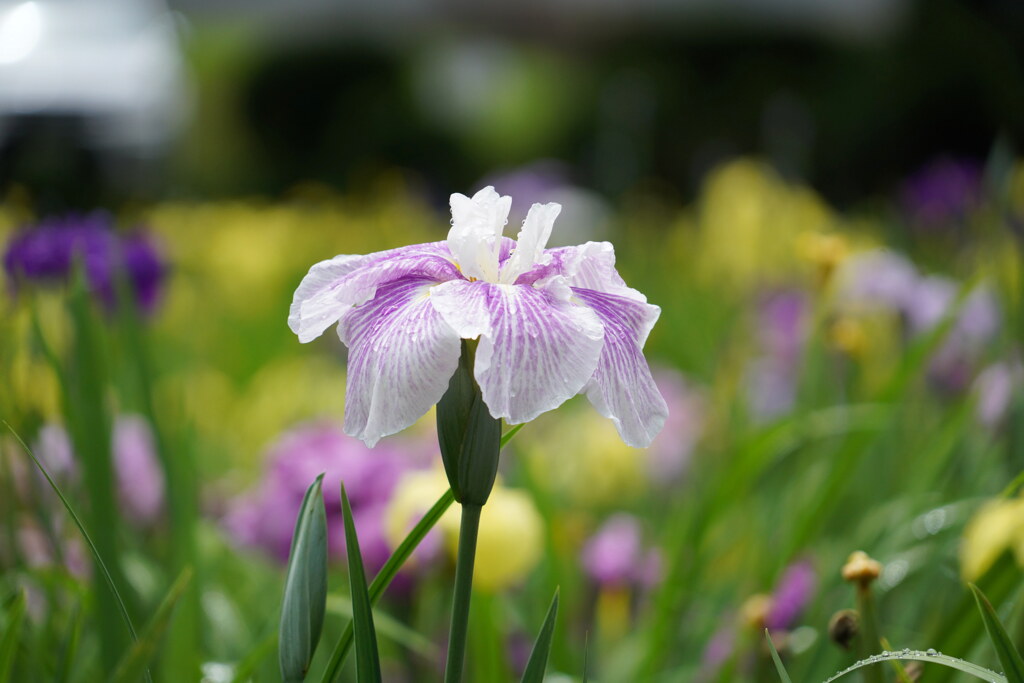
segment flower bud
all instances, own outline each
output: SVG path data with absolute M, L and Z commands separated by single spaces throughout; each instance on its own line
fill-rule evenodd
M 866 587 L 881 575 L 882 565 L 878 561 L 871 558 L 864 551 L 856 551 L 849 556 L 846 564 L 842 567 L 842 576 L 845 581 L 857 584 L 862 587 Z
M 828 625 L 828 630 L 829 638 L 845 650 L 850 649 L 859 631 L 859 624 L 860 620 L 859 615 L 855 610 L 849 609 L 837 611 L 831 618 Z

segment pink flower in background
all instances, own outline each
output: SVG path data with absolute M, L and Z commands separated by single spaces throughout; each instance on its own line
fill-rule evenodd
M 748 370 L 747 381 L 747 394 L 751 412 L 756 419 L 764 421 L 779 417 L 791 410 L 795 402 L 801 357 L 806 339 L 806 321 L 808 305 L 805 294 L 796 290 L 777 292 L 762 299 L 759 304 L 757 329 L 761 354 L 755 358 Z
M 384 564 L 391 550 L 383 530 L 384 508 L 391 497 L 402 474 L 412 468 L 424 465 L 419 447 L 410 444 L 410 448 L 399 442 L 390 442 L 372 451 L 357 440 L 346 435 L 338 425 L 330 422 L 315 422 L 296 427 L 280 437 L 268 453 L 266 476 L 256 489 L 235 500 L 223 522 L 229 534 L 241 545 L 261 548 L 282 562 L 287 560 L 296 518 L 306 489 L 320 473 L 324 473 L 323 492 L 328 524 L 328 543 L 331 556 L 336 559 L 345 558 L 345 547 L 340 486 L 343 481 L 349 495 L 363 559 L 369 571 L 374 571 Z
M 771 598 L 770 606 L 765 617 L 765 626 L 771 630 L 791 629 L 796 623 L 805 608 L 813 596 L 817 581 L 816 572 L 809 561 L 801 560 L 787 567 L 777 584 Z
M 382 437 L 408 427 L 441 399 L 457 366 L 463 339 L 479 339 L 473 371 L 491 415 L 513 424 L 527 422 L 583 391 L 602 415 L 612 419 L 626 444 L 647 447 L 664 424 L 668 411 L 641 350 L 661 310 L 626 285 L 616 270 L 613 246 L 592 241 L 576 247 L 545 249 L 560 207 L 557 203 L 533 204 L 516 241 L 502 236 L 512 200 L 487 187 L 472 197 L 451 195 L 452 225 L 446 241 L 409 246 L 363 256 L 341 255 L 313 266 L 295 292 L 288 323 L 303 343 L 313 340 L 334 323 L 349 352 L 345 431 L 372 446 Z
M 654 373 L 656 383 L 668 406 L 668 416 L 663 429 L 653 441 L 648 451 L 648 469 L 652 482 L 667 484 L 677 481 L 687 469 L 694 449 L 702 433 L 707 408 L 704 395 L 679 372 L 668 368 L 658 368 Z
M 639 520 L 630 514 L 620 513 L 609 518 L 588 541 L 581 554 L 582 566 L 587 575 L 600 586 L 623 586 L 635 584 L 647 587 L 657 584 L 661 577 L 661 557 L 657 549 L 646 549 L 642 543 L 642 532 Z

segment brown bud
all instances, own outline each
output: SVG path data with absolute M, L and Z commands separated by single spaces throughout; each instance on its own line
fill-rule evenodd
M 828 626 L 828 630 L 829 638 L 845 650 L 849 650 L 859 630 L 859 615 L 855 610 L 849 609 L 844 609 L 835 613 L 830 620 Z
M 881 575 L 882 565 L 878 561 L 871 558 L 864 551 L 856 551 L 849 556 L 846 564 L 842 567 L 842 575 L 843 579 L 849 582 L 858 584 L 862 587 L 866 587 Z

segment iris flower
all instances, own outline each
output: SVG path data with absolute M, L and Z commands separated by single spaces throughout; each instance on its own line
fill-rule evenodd
M 303 343 L 311 341 L 336 322 L 340 339 L 349 348 L 345 430 L 369 445 L 414 423 L 442 398 L 457 367 L 463 340 L 478 340 L 473 373 L 491 415 L 513 425 L 529 421 L 583 391 L 601 414 L 612 419 L 625 443 L 646 448 L 661 428 L 668 411 L 641 350 L 661 311 L 641 293 L 627 286 L 616 271 L 613 246 L 603 241 L 570 247 L 545 249 L 561 205 L 554 203 L 532 205 L 516 241 L 502 236 L 512 200 L 488 186 L 471 197 L 451 195 L 452 226 L 445 241 L 415 245 L 364 255 L 341 255 L 314 265 L 295 291 L 288 324 Z

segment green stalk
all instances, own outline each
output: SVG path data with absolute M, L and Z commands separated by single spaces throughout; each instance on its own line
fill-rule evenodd
M 472 583 L 479 524 L 482 506 L 468 503 L 463 503 L 462 510 L 460 532 L 456 568 L 454 597 L 444 682 L 449 683 L 461 683 L 464 665 Z

